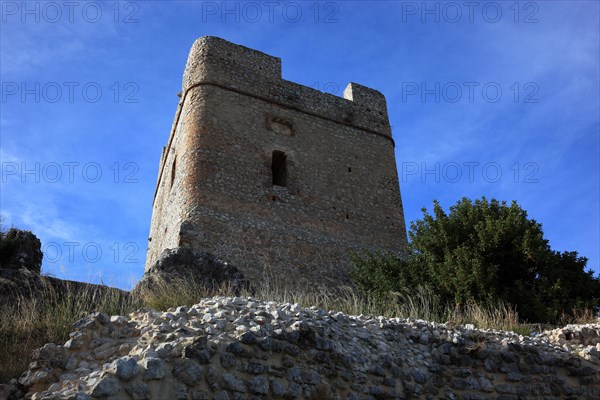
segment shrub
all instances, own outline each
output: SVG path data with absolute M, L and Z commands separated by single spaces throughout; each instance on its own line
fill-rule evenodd
M 379 296 L 387 292 L 411 290 L 419 284 L 427 287 L 444 302 L 464 305 L 473 302 L 480 304 L 508 303 L 515 307 L 525 319 L 538 322 L 557 322 L 577 310 L 594 308 L 600 304 L 600 278 L 594 276 L 592 271 L 584 271 L 588 260 L 574 252 L 558 252 L 551 250 L 547 240 L 543 237 L 542 225 L 527 217 L 527 213 L 514 200 L 510 206 L 495 199 L 489 201 L 484 197 L 473 202 L 464 197 L 446 213 L 438 202 L 434 200 L 433 215 L 423 209 L 423 218 L 412 223 L 409 232 L 409 253 L 402 261 L 389 255 L 367 254 L 354 259 L 355 267 L 353 276 L 359 288 Z

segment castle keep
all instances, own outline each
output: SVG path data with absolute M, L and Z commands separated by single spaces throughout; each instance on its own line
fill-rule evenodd
M 400 252 L 406 249 L 406 233 L 392 138 L 384 96 L 377 91 L 354 83 L 348 85 L 342 98 L 281 79 L 281 59 L 214 37 L 202 37 L 193 44 L 184 73 L 181 96 L 168 142 L 162 153 L 153 207 L 146 271 L 154 264 L 164 249 L 186 247 L 206 251 L 235 266 L 251 280 L 258 281 L 268 277 L 291 283 L 306 282 L 332 283 L 345 280 L 350 251 L 385 249 Z

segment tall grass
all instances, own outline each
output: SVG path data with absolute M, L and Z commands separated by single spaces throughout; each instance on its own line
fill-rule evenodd
M 93 311 L 102 311 L 112 315 L 120 315 L 127 314 L 141 307 L 142 303 L 125 292 L 110 288 L 101 289 L 92 285 L 82 286 L 65 283 L 63 289 L 57 289 L 46 279 L 42 277 L 41 288 L 37 288 L 35 297 L 19 295 L 9 304 L 4 303 L 0 304 L 0 382 L 5 382 L 23 372 L 31 361 L 31 352 L 47 343 L 64 343 L 69 337 L 74 322 Z
M 251 290 L 245 290 L 236 293 L 231 286 L 225 284 L 208 291 L 201 283 L 191 278 L 177 278 L 168 282 L 162 281 L 157 284 L 152 293 L 143 297 L 143 302 L 150 307 L 163 310 L 181 305 L 191 305 L 196 303 L 202 298 L 216 295 L 243 296 L 251 296 L 259 300 L 283 303 L 297 303 L 305 307 L 315 307 L 320 309 L 340 311 L 352 315 L 367 315 L 418 319 L 454 325 L 472 324 L 477 327 L 504 330 L 509 330 L 519 327 L 518 313 L 510 306 L 501 302 L 490 305 L 481 305 L 474 303 L 464 305 L 440 303 L 439 297 L 426 288 L 420 287 L 413 291 L 401 293 L 393 292 L 381 298 L 362 293 L 352 286 L 343 286 L 335 289 L 310 285 L 292 287 L 282 283 L 277 278 L 265 279 Z

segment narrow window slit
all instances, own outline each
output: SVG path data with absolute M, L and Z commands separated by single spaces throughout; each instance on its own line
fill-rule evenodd
M 172 166 L 171 174 L 171 178 L 170 187 L 172 187 L 175 179 L 176 167 L 176 158 L 174 158 Z
M 287 185 L 288 174 L 287 163 L 287 157 L 285 152 L 274 150 L 272 154 L 272 161 L 271 165 L 272 175 L 272 184 L 278 186 L 286 187 Z

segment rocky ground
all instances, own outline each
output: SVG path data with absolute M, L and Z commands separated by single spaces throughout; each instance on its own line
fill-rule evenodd
M 477 330 L 413 320 L 349 316 L 342 313 L 244 298 L 214 297 L 188 308 L 184 306 L 165 312 L 143 309 L 126 316 L 112 316 L 96 313 L 77 322 L 70 339 L 63 345 L 47 344 L 36 352 L 36 359 L 18 381 L 0 386 L 0 398 L 71 399 L 109 398 L 114 399 L 400 399 L 410 398 L 451 399 L 600 399 L 600 324 L 570 326 L 530 338 L 508 332 Z

